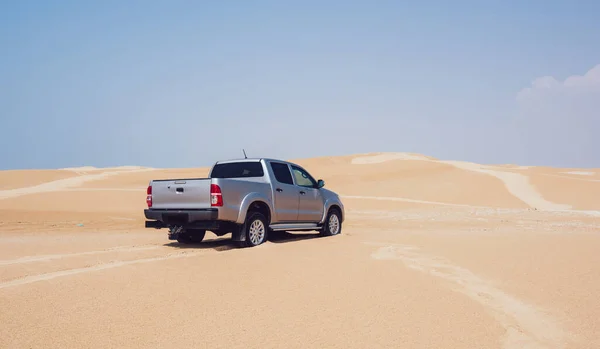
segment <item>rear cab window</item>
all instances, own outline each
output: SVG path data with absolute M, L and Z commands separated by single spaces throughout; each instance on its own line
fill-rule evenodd
M 220 163 L 215 165 L 212 170 L 210 176 L 212 178 L 255 178 L 264 176 L 264 172 L 262 164 L 260 162 L 252 161 L 248 161 L 246 162 L 242 162 Z

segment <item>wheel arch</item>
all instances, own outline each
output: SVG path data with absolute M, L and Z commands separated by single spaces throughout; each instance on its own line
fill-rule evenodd
M 327 218 L 327 216 L 332 209 L 336 209 L 339 212 L 340 216 L 340 222 L 343 222 L 345 218 L 345 214 L 343 205 L 338 200 L 334 200 L 330 199 L 331 200 L 327 200 L 324 206 L 325 208 L 323 215 L 321 219 L 321 224 L 325 222 Z
M 248 207 L 246 214 L 252 211 L 259 212 L 263 214 L 267 220 L 268 225 L 271 221 L 271 214 L 269 206 L 265 202 L 260 200 L 256 200 L 251 203 Z
M 262 213 L 267 219 L 268 223 L 270 223 L 272 218 L 272 209 L 271 205 L 268 200 L 261 195 L 257 193 L 251 193 L 244 198 L 240 206 L 240 209 L 238 215 L 237 223 L 242 225 L 245 221 L 248 213 L 252 208 Z
M 333 203 L 335 204 L 330 205 L 330 206 L 327 212 L 329 213 L 330 212 L 333 210 L 337 210 L 339 212 L 340 216 L 340 221 L 343 221 L 343 216 L 344 214 L 342 208 L 341 209 L 340 205 Z

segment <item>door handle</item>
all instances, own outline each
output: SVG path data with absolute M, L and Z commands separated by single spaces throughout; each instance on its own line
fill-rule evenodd
M 278 192 L 282 192 L 283 190 L 280 188 L 276 188 L 277 193 Z
M 301 196 L 302 195 L 305 195 L 307 193 L 304 191 L 300 191 Z

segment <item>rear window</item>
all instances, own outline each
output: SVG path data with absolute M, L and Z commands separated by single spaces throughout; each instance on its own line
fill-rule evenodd
M 213 167 L 210 178 L 238 178 L 259 177 L 263 177 L 264 173 L 262 165 L 260 162 L 235 162 L 231 163 L 227 163 L 217 164 Z

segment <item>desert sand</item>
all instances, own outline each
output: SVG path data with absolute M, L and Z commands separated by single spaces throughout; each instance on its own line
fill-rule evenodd
M 227 236 L 219 238 L 208 232 L 204 243 L 184 246 L 168 240 L 165 230 L 144 229 L 145 190 L 150 179 L 205 176 L 209 169 L 160 169 L 131 166 L 107 169 L 88 167 L 52 170 L 0 171 L 0 348 L 500 348 L 600 348 L 600 169 L 574 169 L 504 165 L 486 165 L 439 159 L 419 154 L 380 153 L 294 160 L 343 197 L 347 215 L 341 236 L 319 238 L 315 233 L 274 233 L 268 242 L 255 248 L 235 249 Z

